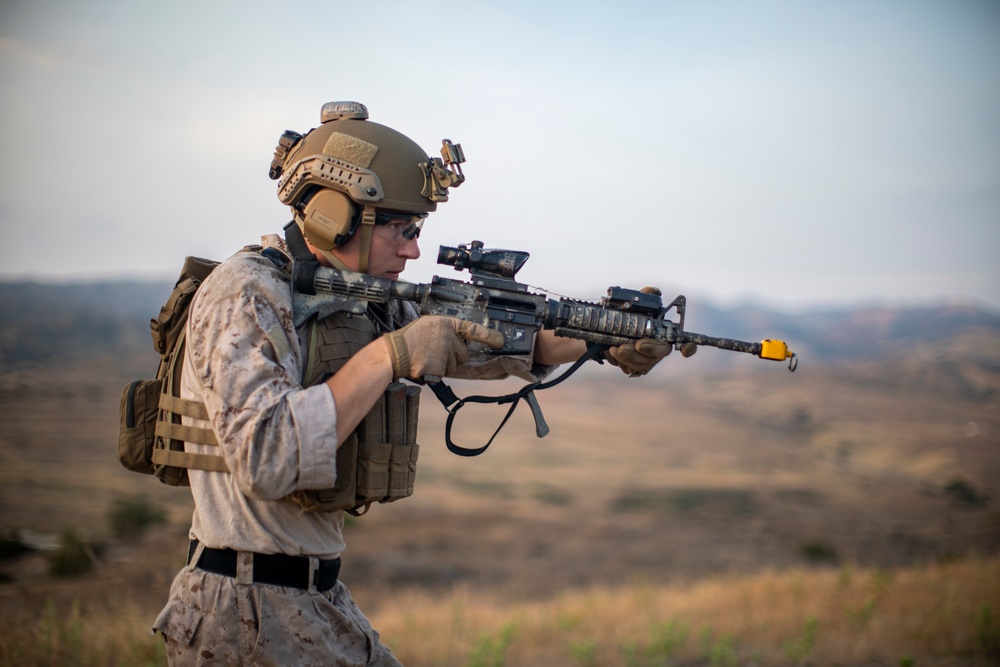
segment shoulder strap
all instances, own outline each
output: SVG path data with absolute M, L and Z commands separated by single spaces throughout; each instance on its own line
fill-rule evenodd
M 150 325 L 154 348 L 164 362 L 171 352 L 178 344 L 178 339 L 185 327 L 191 300 L 201 284 L 220 262 L 191 256 L 185 258 L 181 273 L 169 298 L 156 318 L 151 319 Z

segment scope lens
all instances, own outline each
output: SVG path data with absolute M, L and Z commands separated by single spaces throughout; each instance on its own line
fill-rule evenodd
M 440 246 L 437 263 L 439 264 L 451 266 L 459 266 L 462 262 L 464 253 L 458 248 L 445 246 Z

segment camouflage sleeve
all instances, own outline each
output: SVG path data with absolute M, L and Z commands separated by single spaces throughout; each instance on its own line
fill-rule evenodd
M 335 481 L 335 463 L 337 442 L 335 407 L 331 393 L 324 385 L 303 389 L 301 385 L 301 351 L 292 321 L 292 308 L 288 283 L 269 261 L 254 255 L 244 255 L 221 264 L 201 287 L 192 308 L 188 330 L 188 365 L 193 371 L 224 458 L 242 492 L 263 500 L 279 499 L 296 490 L 332 487 Z

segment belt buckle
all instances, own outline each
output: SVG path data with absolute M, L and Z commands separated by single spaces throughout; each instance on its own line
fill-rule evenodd
M 317 587 L 319 578 L 320 564 L 319 558 L 314 556 L 308 556 L 308 587 L 307 589 L 309 593 L 318 593 Z
M 242 552 L 237 552 L 236 565 L 236 581 L 237 585 L 250 585 L 254 583 L 254 566 L 255 554 L 252 552 Z

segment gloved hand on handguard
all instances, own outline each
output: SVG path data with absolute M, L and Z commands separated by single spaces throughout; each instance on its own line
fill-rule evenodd
M 672 350 L 672 344 L 662 341 L 646 338 L 608 349 L 604 354 L 605 359 L 612 365 L 619 367 L 622 371 L 630 377 L 639 377 L 649 372 L 660 360 L 669 355 Z M 686 358 L 691 356 L 697 351 L 697 346 L 693 343 L 688 342 L 681 345 L 681 354 Z M 660 289 L 653 287 L 644 287 L 640 291 L 644 293 L 660 295 Z

